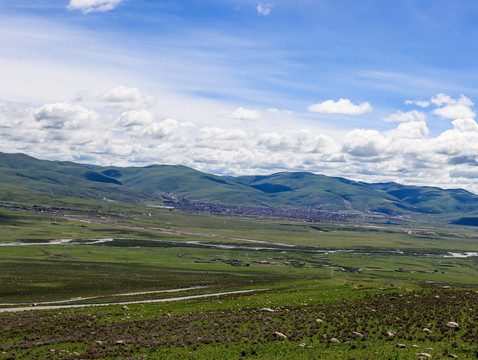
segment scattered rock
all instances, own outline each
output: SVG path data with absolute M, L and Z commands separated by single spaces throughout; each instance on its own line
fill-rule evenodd
M 433 296 L 437 299 L 439 299 L 441 297 L 438 295 Z
M 323 320 L 319 318 L 315 320 L 317 321 L 315 322 L 322 323 L 323 321 Z
M 304 347 L 308 346 L 304 343 L 302 343 L 298 345 L 300 347 Z
M 124 345 L 125 343 L 125 341 L 123 340 L 119 340 L 115 342 L 115 345 Z
M 405 349 L 406 347 L 406 345 L 404 344 L 399 343 L 397 344 L 396 345 L 397 348 L 401 348 Z
M 441 288 L 445 289 L 449 289 L 452 287 L 448 286 L 444 286 Z
M 282 340 L 286 340 L 287 338 L 287 336 L 280 332 L 274 332 L 273 335 L 276 339 Z
M 338 344 L 341 342 L 339 340 L 335 338 L 331 338 L 330 341 L 332 343 Z
M 428 346 L 425 350 L 433 351 L 433 348 L 429 347 Z
M 458 323 L 450 321 L 451 322 L 449 322 L 445 325 L 450 328 L 456 328 L 456 329 L 460 327 Z
M 432 334 L 432 331 L 428 328 L 424 328 L 423 327 L 422 332 L 424 332 L 428 334 Z
M 390 331 L 390 330 L 386 332 L 386 334 L 388 337 L 392 337 L 396 336 L 396 333 L 394 331 Z
M 129 311 L 130 310 L 128 306 L 124 305 L 123 307 L 122 305 L 122 309 L 125 311 Z
M 415 344 L 411 346 L 414 348 L 419 348 L 419 346 Z
M 453 358 L 458 358 L 458 356 L 454 354 L 450 353 L 449 355 L 448 353 L 448 357 Z
M 262 311 L 269 312 L 275 312 L 275 310 L 268 307 L 264 307 L 260 310 Z
M 427 353 L 418 353 L 417 355 L 424 358 L 432 358 L 432 355 L 431 355 Z
M 99 341 L 94 341 L 97 343 L 95 344 L 102 345 L 103 345 L 103 341 L 97 340 Z
M 354 331 L 354 332 L 351 333 L 354 335 L 354 336 L 362 338 L 363 336 L 364 335 L 359 332 Z

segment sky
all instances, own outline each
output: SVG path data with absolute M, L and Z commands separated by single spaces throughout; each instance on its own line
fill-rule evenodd
M 144 166 L 152 164 L 181 164 L 201 171 L 222 175 L 268 174 L 281 171 L 304 171 L 368 182 L 397 182 L 405 184 L 460 188 L 478 193 L 478 128 L 474 103 L 478 101 L 478 2 L 474 0 L 268 0 L 0 0 L 0 152 L 21 152 L 41 159 L 66 160 L 90 164 L 124 166 Z

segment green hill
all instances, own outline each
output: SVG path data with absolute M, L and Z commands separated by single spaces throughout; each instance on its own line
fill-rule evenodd
M 461 214 L 460 216 L 472 216 L 478 214 L 478 196 L 462 189 L 448 190 L 432 187 L 407 186 L 394 183 L 384 183 L 372 184 L 302 172 L 284 172 L 263 176 L 244 176 L 229 178 L 205 173 L 183 166 L 161 165 L 152 165 L 144 167 L 105 167 L 67 162 L 39 160 L 24 154 L 12 154 L 0 153 L 0 200 L 7 201 L 17 196 L 43 197 L 47 194 L 84 199 L 105 199 L 131 203 L 159 203 L 163 201 L 163 196 L 188 199 L 194 201 L 246 207 L 311 208 L 325 210 L 399 215 L 416 213 L 431 214 Z

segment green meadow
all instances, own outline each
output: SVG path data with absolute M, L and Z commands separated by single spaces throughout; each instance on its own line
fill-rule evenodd
M 31 206 L 19 209 L 10 203 L 0 211 L 1 234 L 0 263 L 0 309 L 27 307 L 28 311 L 0 313 L 0 359 L 147 359 L 343 359 L 416 359 L 425 353 L 437 358 L 455 355 L 462 359 L 476 358 L 478 287 L 478 256 L 451 257 L 450 253 L 476 252 L 478 232 L 473 228 L 454 226 L 443 227 L 430 223 L 319 223 L 182 213 L 168 209 L 132 205 L 124 207 L 114 203 L 100 204 L 93 211 L 80 207 L 57 210 L 47 207 L 39 211 Z M 36 310 L 34 306 L 61 305 L 62 309 Z M 447 328 L 448 321 L 459 322 L 459 329 Z M 176 300 L 181 297 L 198 295 L 209 297 Z M 100 306 L 69 308 L 72 304 Z M 235 294 L 239 289 L 251 292 Z

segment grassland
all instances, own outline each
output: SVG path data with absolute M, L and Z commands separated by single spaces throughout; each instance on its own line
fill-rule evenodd
M 454 354 L 461 359 L 475 359 L 477 350 L 478 257 L 447 257 L 450 252 L 476 252 L 478 233 L 472 228 L 453 226 L 443 228 L 432 224 L 336 223 L 307 223 L 278 220 L 177 213 L 167 209 L 103 202 L 65 202 L 63 207 L 48 205 L 41 209 L 7 202 L 0 211 L 1 240 L 0 253 L 0 303 L 3 308 L 60 301 L 65 304 L 118 302 L 118 305 L 0 314 L 0 359 L 206 359 L 417 359 L 422 352 L 438 358 Z M 218 297 L 156 303 L 130 304 L 124 309 L 121 301 L 163 299 L 181 294 L 198 294 L 223 293 Z M 176 289 L 173 293 L 156 293 L 126 296 L 117 294 L 165 290 Z M 242 295 L 228 295 L 227 290 L 256 290 Z M 461 326 L 455 330 L 445 325 L 451 320 Z M 59 239 L 70 239 L 60 245 L 51 241 Z M 202 287 L 183 292 L 178 290 L 196 286 Z M 275 332 L 283 333 L 288 338 L 283 340 Z

